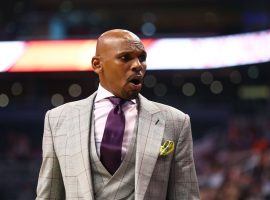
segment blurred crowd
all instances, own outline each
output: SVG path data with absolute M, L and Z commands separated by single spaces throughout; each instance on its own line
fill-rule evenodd
M 218 128 L 210 130 L 201 138 L 194 141 L 194 153 L 202 200 L 266 200 L 270 199 L 270 120 L 265 118 L 260 118 L 234 117 L 228 123 L 226 128 Z M 0 183 L 0 200 L 25 200 L 34 199 L 37 179 L 41 161 L 41 139 L 42 137 L 40 133 L 26 133 L 15 131 L 1 133 L 0 150 L 0 172 L 1 176 Z
M 1 131 L 0 152 L 0 172 L 1 176 L 0 181 L 0 200 L 27 200 L 34 199 L 35 190 L 38 173 L 41 161 L 41 141 L 37 141 L 37 137 L 32 134 L 20 131 Z M 37 135 L 38 133 L 34 134 Z
M 221 130 L 212 130 L 201 139 L 196 141 L 194 147 L 194 153 L 202 200 L 266 200 L 270 199 L 270 119 L 250 118 L 243 117 L 234 117 L 229 123 L 227 129 Z

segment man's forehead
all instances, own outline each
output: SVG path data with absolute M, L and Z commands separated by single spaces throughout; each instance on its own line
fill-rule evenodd
M 144 46 L 142 42 L 139 40 L 133 40 L 127 39 L 126 43 L 127 43 L 128 48 L 139 50 L 144 50 Z
M 119 51 L 145 51 L 144 45 L 143 44 L 140 40 L 127 38 L 117 38 L 113 45 L 112 46 L 113 49 Z

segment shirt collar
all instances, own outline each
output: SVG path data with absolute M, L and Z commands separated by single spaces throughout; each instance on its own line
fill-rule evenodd
M 111 92 L 107 90 L 99 84 L 96 97 L 95 100 L 95 102 L 98 102 L 109 97 L 115 96 L 111 93 Z M 134 102 L 132 103 L 136 104 L 136 99 L 132 99 L 131 102 Z

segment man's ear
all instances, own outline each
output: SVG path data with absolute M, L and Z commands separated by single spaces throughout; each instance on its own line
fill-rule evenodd
M 95 73 L 99 74 L 102 70 L 102 68 L 100 58 L 99 56 L 95 56 L 93 57 L 91 63 L 92 61 L 92 67 Z

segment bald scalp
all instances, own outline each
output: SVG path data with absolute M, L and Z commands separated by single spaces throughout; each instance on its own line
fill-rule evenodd
M 113 48 L 113 46 L 111 44 L 116 40 L 125 40 L 128 42 L 134 43 L 141 44 L 141 45 L 143 49 L 143 46 L 139 37 L 133 33 L 127 30 L 119 29 L 114 29 L 105 32 L 97 39 L 96 52 L 95 56 L 100 56 L 103 52 L 104 50 L 109 48 Z

